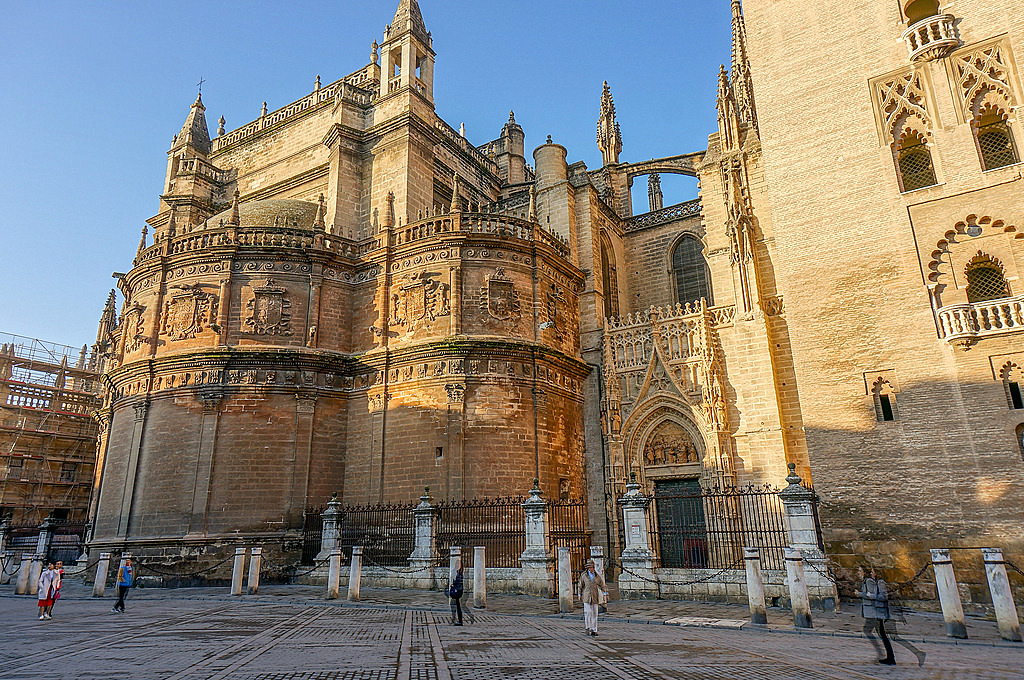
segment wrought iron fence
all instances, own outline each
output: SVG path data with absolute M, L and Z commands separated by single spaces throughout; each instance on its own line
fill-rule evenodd
M 473 567 L 473 547 L 480 546 L 486 547 L 486 562 L 488 567 L 503 568 L 519 567 L 519 558 L 525 548 L 523 497 L 502 497 L 498 498 L 465 500 L 446 500 L 437 504 L 435 541 L 438 552 L 441 556 L 447 555 L 451 546 L 462 546 L 462 563 L 465 568 Z
M 553 550 L 557 553 L 557 548 L 566 547 L 570 549 L 573 580 L 574 585 L 582 573 L 584 565 L 589 556 L 589 549 L 591 542 L 591 534 L 586 528 L 586 503 L 581 499 L 549 500 L 549 508 L 550 532 Z
M 66 564 L 74 563 L 83 552 L 85 538 L 89 524 L 82 522 L 51 521 L 51 538 L 44 557 L 47 561 L 62 561 Z M 19 560 L 22 553 L 35 553 L 38 547 L 40 529 L 38 525 L 31 526 L 13 526 L 9 528 L 9 534 L 7 549 L 15 553 Z
M 675 489 L 662 493 L 656 486 L 651 515 L 653 548 L 659 556 L 661 567 L 724 569 L 741 559 L 743 546 L 760 548 L 762 565 L 765 569 L 784 569 L 784 550 L 788 542 L 784 522 L 784 512 L 778 490 L 768 485 L 758 486 L 750 485 L 745 487 L 705 488 L 695 486 L 691 489 Z
M 322 546 L 322 515 L 326 506 L 311 506 L 306 509 L 303 515 L 302 546 L 301 565 L 314 565 L 315 557 L 320 551 Z
M 414 513 L 415 503 L 395 504 L 362 505 L 342 506 L 339 524 L 339 545 L 344 553 L 349 554 L 353 546 L 362 546 L 364 559 L 371 564 L 375 563 L 387 566 L 404 566 L 413 549 L 415 529 Z M 308 508 L 304 515 L 302 564 L 312 565 L 322 545 L 322 515 L 324 510 L 322 506 L 318 508 Z

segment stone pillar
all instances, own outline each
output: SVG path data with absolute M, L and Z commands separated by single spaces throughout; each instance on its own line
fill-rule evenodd
M 316 563 L 325 560 L 332 554 L 335 548 L 340 546 L 340 528 L 342 516 L 341 504 L 338 500 L 338 494 L 334 492 L 322 516 L 322 528 L 321 549 L 315 557 Z
M 32 553 L 22 553 L 19 571 L 14 594 L 21 595 L 28 593 L 28 588 L 32 563 Z
M 482 609 L 486 607 L 486 550 L 485 546 L 474 546 L 474 581 L 473 604 L 474 608 Z
M 617 501 L 622 510 L 625 540 L 621 558 L 623 570 L 619 577 L 620 597 L 632 599 L 652 599 L 658 596 L 658 586 L 654 572 L 654 555 L 650 547 L 648 528 L 648 509 L 652 499 L 640 493 L 640 486 L 633 471 L 630 476 L 630 482 L 626 487 L 626 494 Z
M 329 556 L 329 563 L 326 599 L 338 599 L 340 590 L 341 548 L 336 546 L 332 550 Z
M 242 596 L 244 571 L 247 547 L 235 547 L 230 594 L 236 596 Z
M 566 547 L 559 547 L 557 550 L 557 563 L 559 610 L 560 613 L 573 613 L 573 587 L 572 578 L 571 555 L 570 549 Z
M 0 569 L 0 585 L 6 585 L 10 583 L 12 575 L 15 572 L 13 567 L 14 563 L 15 553 L 11 551 L 0 552 L 0 562 L 2 562 L 2 569 Z
M 988 583 L 999 630 L 1002 638 L 1009 641 L 1022 641 L 1019 621 L 1008 579 L 1001 549 L 995 548 L 982 548 L 982 553 L 985 565 Z
M 28 594 L 32 595 L 36 595 L 38 591 L 38 583 L 43 567 L 44 556 L 38 552 L 32 555 L 29 575 L 28 590 Z
M 0 553 L 6 552 L 7 548 L 8 537 L 10 532 L 10 527 L 8 521 L 5 519 L 0 519 Z
M 108 575 L 111 553 L 107 552 L 101 552 L 97 561 L 92 596 L 95 597 L 103 597 L 105 593 L 105 588 Z
M 752 623 L 757 624 L 767 624 L 765 596 L 761 567 L 760 552 L 756 547 L 750 548 L 744 547 L 744 558 L 746 574 L 746 587 Z
M 802 481 L 795 471 L 795 464 L 788 463 L 789 473 L 786 479 L 788 486 L 778 493 L 784 507 L 784 520 L 789 547 L 800 550 L 804 564 L 811 568 L 805 575 L 809 600 L 819 605 L 825 610 L 834 610 L 838 602 L 838 592 L 834 582 L 827 577 L 828 567 L 826 557 L 818 542 L 818 530 L 816 514 L 814 509 L 815 495 L 812 491 L 802 486 Z
M 410 574 L 413 588 L 429 589 L 434 587 L 433 567 L 435 558 L 435 527 L 436 509 L 431 503 L 431 498 L 429 494 L 429 487 L 425 487 L 419 503 L 414 510 L 415 525 L 414 548 L 408 560 L 411 568 L 417 570 Z
M 807 586 L 804 570 L 802 554 L 799 549 L 788 547 L 785 551 L 785 557 L 787 576 L 787 584 L 789 589 L 792 613 L 795 627 L 800 628 L 813 628 Z
M 604 546 L 598 545 L 592 545 L 590 548 L 590 558 L 594 561 L 595 567 L 595 572 L 600 574 L 607 579 L 607 575 L 605 569 Z M 607 613 L 607 608 L 606 604 L 599 604 L 599 613 Z
M 946 633 L 948 637 L 964 639 L 968 637 L 966 629 L 964 614 L 948 549 L 930 549 L 938 594 L 942 611 L 946 626 Z
M 543 498 L 536 478 L 533 487 L 530 491 L 530 496 L 523 504 L 525 519 L 525 549 L 520 558 L 521 569 L 519 580 L 519 590 L 525 594 L 547 597 L 553 597 L 555 592 L 555 581 L 553 559 L 550 548 L 550 539 L 547 504 Z
M 351 556 L 350 569 L 347 599 L 350 601 L 359 601 L 360 591 L 361 567 L 363 546 L 353 546 Z
M 54 532 L 54 525 L 55 519 L 51 516 L 47 516 L 39 527 L 39 533 L 37 539 L 36 553 L 42 555 L 42 559 L 46 559 L 49 554 Z
M 252 547 L 251 552 L 247 588 L 248 595 L 254 595 L 258 593 L 260 579 L 260 575 L 262 556 L 262 547 Z

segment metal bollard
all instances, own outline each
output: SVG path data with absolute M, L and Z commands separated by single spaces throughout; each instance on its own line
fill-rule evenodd
M 27 594 L 31 568 L 33 553 L 23 553 L 21 557 L 21 562 L 16 583 L 15 594 L 20 595 Z
M 242 595 L 244 572 L 247 547 L 235 547 L 230 594 L 236 596 Z
M 251 552 L 247 588 L 247 594 L 252 595 L 257 594 L 259 589 L 261 564 L 262 558 L 262 547 L 252 547 Z
M 341 548 L 337 546 L 331 549 L 329 556 L 329 566 L 326 599 L 338 599 L 340 588 L 341 552 Z
M 29 575 L 28 590 L 28 594 L 35 595 L 38 593 L 38 582 L 42 572 L 44 555 L 40 553 L 32 554 L 31 566 Z
M 1006 571 L 1005 563 L 1001 549 L 995 548 L 983 548 L 982 553 L 985 565 L 985 569 L 998 626 L 1002 639 L 1009 641 L 1022 641 L 1020 625 Z
M 962 639 L 967 639 L 967 634 L 964 614 L 948 549 L 930 549 L 939 599 L 946 626 L 946 636 Z
M 486 550 L 485 546 L 474 546 L 474 572 L 473 581 L 474 585 L 473 600 L 473 604 L 474 608 L 482 609 L 486 607 Z
M 557 550 L 557 571 L 559 602 L 559 613 L 573 613 L 573 588 L 572 577 L 571 556 L 570 549 L 566 547 L 559 547 Z
M 363 546 L 353 546 L 351 552 L 351 559 L 347 599 L 350 601 L 358 601 L 360 596 L 361 563 Z
M 785 558 L 792 613 L 795 627 L 800 628 L 813 628 L 806 582 L 803 567 L 803 558 L 799 549 L 788 547 L 785 550 Z
M 744 547 L 744 557 L 746 576 L 746 586 L 750 611 L 751 622 L 755 624 L 767 624 L 765 596 L 759 548 L 752 548 Z
M 92 596 L 95 597 L 103 597 L 105 593 L 105 588 L 109 570 L 109 566 L 111 555 L 109 552 L 100 553 L 96 568 Z

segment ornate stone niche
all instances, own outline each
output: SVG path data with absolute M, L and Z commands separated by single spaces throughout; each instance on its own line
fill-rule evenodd
M 171 340 L 179 340 L 190 339 L 207 329 L 219 330 L 215 322 L 218 308 L 218 299 L 215 294 L 206 292 L 198 285 L 177 284 L 170 287 L 162 316 L 161 333 Z
M 265 284 L 261 286 L 252 286 L 253 296 L 246 305 L 250 315 L 243 322 L 250 333 L 262 335 L 287 336 L 292 335 L 290 324 L 291 315 L 288 311 L 292 303 L 286 296 L 287 290 L 283 287 L 278 285 L 272 278 L 267 278 Z

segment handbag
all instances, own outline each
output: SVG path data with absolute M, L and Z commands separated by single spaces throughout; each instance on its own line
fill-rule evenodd
M 61 592 L 62 591 L 58 590 L 53 594 L 53 600 L 59 600 L 61 596 Z

